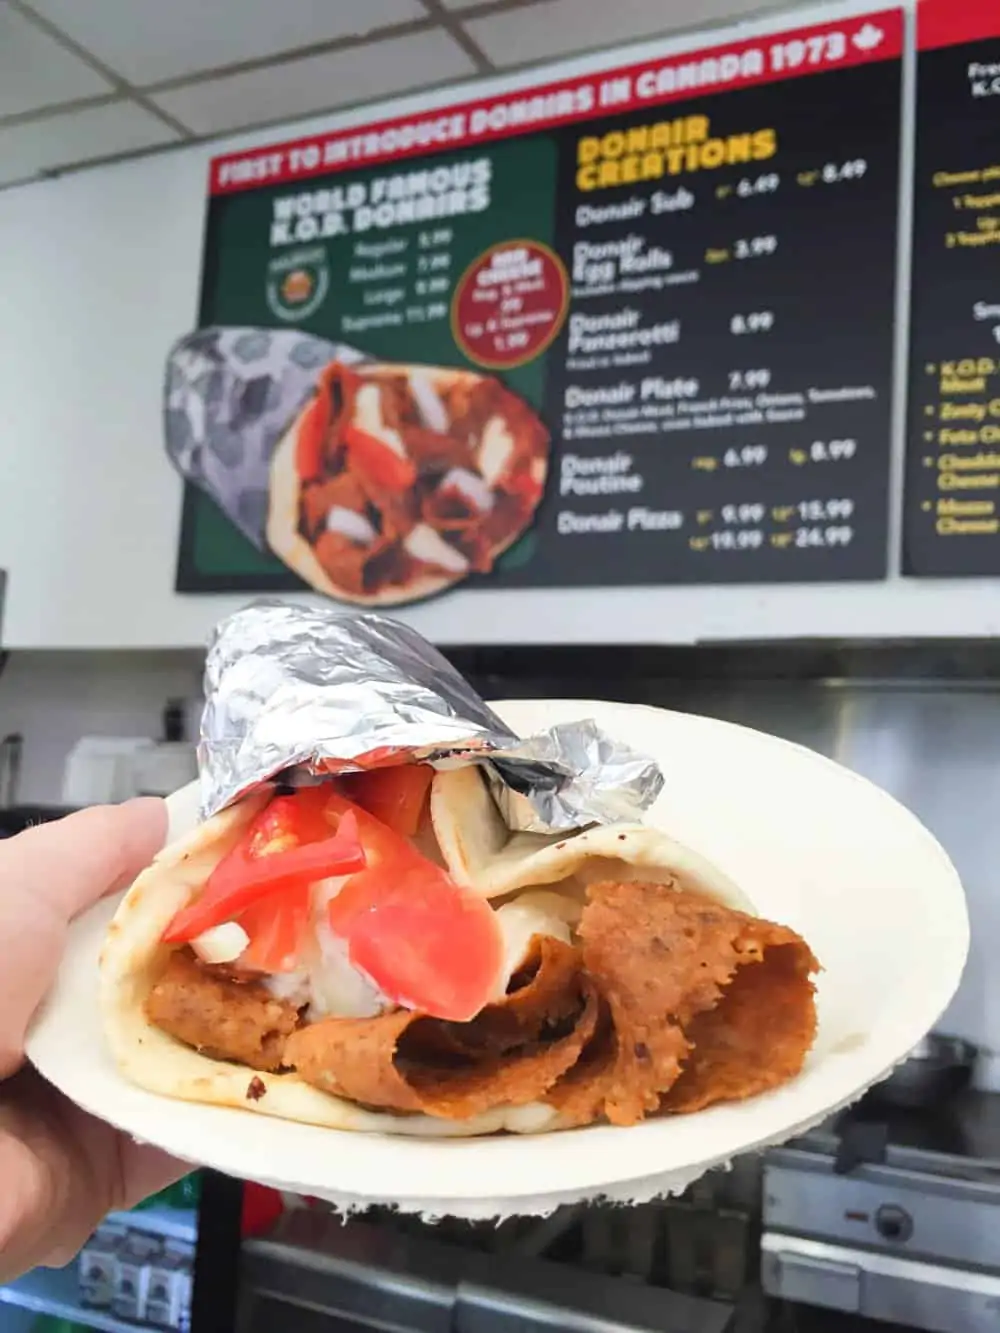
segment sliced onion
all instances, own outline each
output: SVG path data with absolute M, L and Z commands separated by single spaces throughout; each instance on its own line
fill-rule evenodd
M 314 1022 L 327 1017 L 354 1018 L 373 1017 L 392 1006 L 364 974 L 350 963 L 344 942 L 332 934 L 327 917 L 328 904 L 342 890 L 347 877 L 330 877 L 312 885 L 312 930 L 302 952 L 300 967 L 295 972 L 263 978 L 263 983 L 274 997 L 294 1004 L 296 1008 L 305 1009 L 307 1021 Z
M 432 430 L 444 434 L 448 432 L 449 422 L 447 411 L 442 400 L 434 388 L 427 372 L 415 371 L 410 374 L 409 381 L 411 391 L 425 425 Z
M 500 981 L 498 996 L 505 994 L 511 978 L 527 960 L 532 939 L 537 936 L 551 936 L 567 944 L 572 943 L 572 927 L 579 918 L 581 907 L 573 900 L 549 890 L 523 894 L 499 908 L 496 913 L 504 944 L 504 969 Z
M 355 399 L 354 423 L 359 429 L 376 438 L 383 443 L 401 458 L 407 458 L 408 455 L 399 432 L 385 424 L 382 412 L 381 392 L 377 385 L 368 384 L 362 386 L 357 393 Z
M 458 491 L 481 513 L 490 512 L 494 503 L 494 495 L 490 488 L 479 475 L 464 468 L 452 468 L 444 476 L 441 483 L 441 489 L 453 488 Z
M 311 973 L 309 1017 L 313 1020 L 324 1017 L 363 1018 L 374 1017 L 391 1006 L 387 999 L 362 972 L 349 962 L 346 942 L 334 935 L 324 916 L 316 920 L 318 956 Z
M 368 546 L 376 540 L 377 534 L 373 526 L 365 516 L 357 512 L 341 506 L 333 506 L 328 512 L 325 525 L 328 531 L 340 534 L 359 545 Z
M 230 963 L 236 961 L 249 945 L 249 937 L 242 927 L 234 920 L 210 928 L 192 940 L 192 947 L 197 956 L 205 963 L 211 965 Z
M 438 532 L 427 524 L 417 524 L 404 539 L 403 546 L 413 558 L 438 567 L 446 571 L 461 574 L 469 571 L 469 563 L 462 553 L 445 541 Z
M 495 414 L 487 420 L 482 432 L 477 453 L 477 463 L 479 471 L 489 486 L 495 486 L 510 464 L 515 448 L 515 440 L 504 418 Z

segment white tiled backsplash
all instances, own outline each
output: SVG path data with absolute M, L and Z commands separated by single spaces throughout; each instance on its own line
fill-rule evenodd
M 82 735 L 160 736 L 164 706 L 170 698 L 194 699 L 200 696 L 203 654 L 196 650 L 145 652 L 12 652 L 0 677 L 0 736 L 19 731 L 25 739 L 18 801 L 29 804 L 53 804 L 59 802 L 65 759 L 72 747 Z

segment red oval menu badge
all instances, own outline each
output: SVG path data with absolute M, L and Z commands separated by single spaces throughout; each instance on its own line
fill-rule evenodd
M 542 353 L 557 336 L 565 320 L 569 299 L 568 273 L 558 256 L 547 246 L 537 241 L 519 239 L 494 244 L 467 267 L 458 283 L 452 300 L 451 319 L 454 341 L 471 362 L 488 369 L 510 369 L 527 363 Z

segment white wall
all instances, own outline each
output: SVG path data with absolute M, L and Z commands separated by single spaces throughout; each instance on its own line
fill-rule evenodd
M 10 575 L 1 642 L 16 648 L 147 647 L 200 645 L 211 625 L 242 598 L 179 596 L 172 592 L 181 492 L 161 446 L 160 394 L 165 352 L 175 337 L 192 326 L 196 308 L 208 149 L 200 145 L 0 193 L 0 564 Z M 896 579 L 884 585 L 456 593 L 404 613 L 420 630 L 442 642 L 659 641 L 829 635 L 971 635 L 1000 633 L 1000 584 L 989 580 L 916 585 Z M 216 145 L 217 152 L 371 118 L 372 109 Z M 634 48 L 633 54 L 680 49 L 704 38 Z M 785 26 L 816 12 L 804 12 L 744 28 Z M 440 95 L 393 104 L 400 113 L 441 100 Z M 566 69 L 593 68 L 591 60 L 572 62 Z
M 171 698 L 197 699 L 201 693 L 202 655 L 196 651 L 146 652 L 12 652 L 0 679 L 0 736 L 17 731 L 25 737 L 19 801 L 26 804 L 58 804 L 66 755 L 83 734 L 126 736 L 159 736 L 164 705 Z

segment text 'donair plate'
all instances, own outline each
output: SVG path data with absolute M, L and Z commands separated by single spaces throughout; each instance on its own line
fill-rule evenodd
M 802 1076 L 771 1094 L 687 1116 L 651 1120 L 629 1130 L 600 1126 L 554 1134 L 443 1141 L 328 1130 L 229 1109 L 168 1100 L 134 1087 L 119 1073 L 103 1041 L 97 998 L 97 958 L 116 901 L 102 902 L 74 923 L 56 987 L 29 1035 L 28 1055 L 46 1077 L 80 1105 L 134 1135 L 196 1163 L 286 1190 L 321 1196 L 348 1210 L 388 1201 L 409 1212 L 478 1218 L 547 1211 L 589 1195 L 636 1202 L 682 1190 L 707 1169 L 748 1150 L 784 1140 L 853 1100 L 901 1060 L 937 1020 L 958 986 L 968 947 L 968 918 L 959 877 L 939 844 L 905 808 L 867 781 L 807 749 L 734 725 L 695 716 L 627 705 L 560 700 L 494 704 L 501 717 L 521 735 L 579 717 L 591 717 L 611 735 L 656 757 L 665 773 L 665 789 L 647 819 L 709 858 L 744 889 L 762 916 L 799 930 L 824 965 L 818 984 L 820 1033 Z M 184 788 L 171 800 L 171 833 L 184 832 L 196 816 L 196 793 Z

